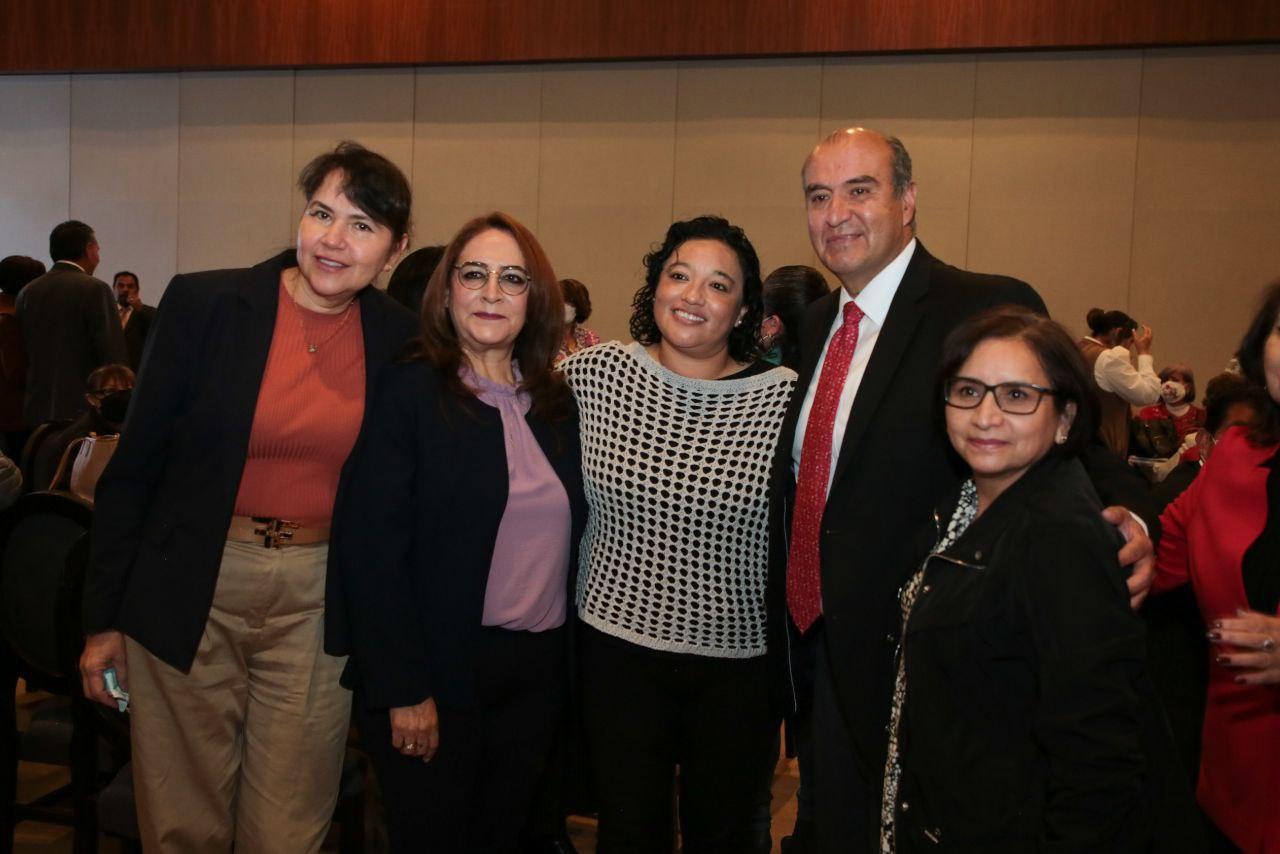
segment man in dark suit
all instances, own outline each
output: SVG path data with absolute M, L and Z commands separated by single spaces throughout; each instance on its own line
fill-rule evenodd
M 115 274 L 112 285 L 119 308 L 119 315 L 128 355 L 128 364 L 136 373 L 140 366 L 144 346 L 157 310 L 153 306 L 144 305 L 140 297 L 140 283 L 137 275 L 130 271 L 120 271 Z
M 49 272 L 26 285 L 16 300 L 16 314 L 26 347 L 28 365 L 24 406 L 25 423 L 33 427 L 45 421 L 72 420 L 87 409 L 84 394 L 86 381 L 92 370 L 107 364 L 127 362 L 126 350 L 118 314 L 110 288 L 92 275 L 99 262 L 99 247 L 92 229 L 84 223 L 73 220 L 56 225 L 50 236 L 50 254 L 54 263 Z
M 1029 285 L 1008 277 L 969 273 L 936 260 L 915 237 L 916 192 L 909 154 L 898 139 L 862 128 L 835 132 L 816 147 L 804 165 L 803 178 L 811 243 L 820 260 L 841 282 L 842 288 L 811 305 L 801 326 L 799 379 L 781 435 L 776 467 L 771 544 L 774 570 L 771 648 L 786 647 L 789 686 L 800 707 L 800 726 L 812 726 L 812 766 L 802 772 L 813 787 L 819 851 L 870 851 L 877 848 L 888 721 L 900 619 L 897 592 L 912 572 L 917 537 L 940 499 L 961 480 L 963 468 L 942 430 L 936 375 L 942 341 L 962 321 L 991 306 L 1013 303 L 1044 313 L 1044 303 Z M 1149 573 L 1137 585 L 1150 586 Z

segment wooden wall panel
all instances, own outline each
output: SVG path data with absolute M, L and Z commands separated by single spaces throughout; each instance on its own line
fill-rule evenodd
M 0 6 L 1 72 L 38 72 L 527 62 L 657 58 L 729 57 L 1069 47 L 1280 42 L 1280 5 L 1271 0 L 1136 0 L 1119 4 L 1106 0 L 756 0 L 366 0 L 228 0 L 176 3 L 171 0 L 124 0 L 91 4 L 78 0 L 6 0 Z

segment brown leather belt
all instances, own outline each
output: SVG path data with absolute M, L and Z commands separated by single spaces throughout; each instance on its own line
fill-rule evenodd
M 302 526 L 297 523 L 286 520 L 261 517 L 233 516 L 227 535 L 227 539 L 240 542 L 253 543 L 264 547 L 277 549 L 289 546 L 309 545 L 327 542 L 330 537 L 330 528 L 326 526 Z

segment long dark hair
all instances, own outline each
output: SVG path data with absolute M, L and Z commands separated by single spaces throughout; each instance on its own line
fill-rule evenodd
M 568 394 L 563 378 L 551 368 L 563 336 L 563 303 L 554 270 L 538 241 L 526 227 L 506 213 L 493 212 L 467 222 L 446 246 L 442 258 L 428 282 L 421 309 L 421 336 L 406 359 L 425 361 L 437 367 L 446 386 L 461 397 L 473 397 L 474 393 L 458 376 L 464 357 L 447 305 L 451 281 L 460 253 L 469 241 L 485 231 L 496 230 L 510 235 L 519 247 L 531 277 L 528 285 L 525 322 L 515 341 L 513 354 L 521 370 L 521 389 L 530 396 L 533 410 L 544 417 L 559 418 L 565 414 Z
M 765 278 L 763 284 L 764 317 L 777 316 L 782 326 L 780 337 L 775 339 L 774 344 L 780 347 L 783 365 L 794 368 L 799 362 L 798 334 L 800 321 L 809 305 L 816 300 L 829 293 L 830 287 L 821 273 L 812 267 L 801 265 L 788 265 L 776 269 Z
M 1273 335 L 1280 320 L 1280 278 L 1268 284 L 1260 296 L 1257 309 L 1244 335 L 1236 354 L 1243 376 L 1250 382 L 1269 392 L 1264 361 L 1267 340 Z M 1267 445 L 1280 441 L 1280 403 L 1268 395 L 1271 404 L 1269 417 L 1262 419 L 1258 426 L 1251 430 L 1249 438 L 1254 444 Z
M 731 357 L 741 363 L 751 362 L 759 355 L 760 349 L 757 333 L 763 314 L 762 282 L 757 254 L 742 229 L 717 216 L 701 216 L 693 219 L 673 223 L 669 228 L 662 244 L 644 257 L 646 272 L 645 283 L 636 293 L 632 302 L 633 311 L 629 323 L 630 333 L 635 341 L 647 346 L 659 343 L 663 339 L 654 314 L 655 293 L 664 268 L 671 255 L 683 244 L 692 240 L 713 240 L 722 243 L 735 253 L 743 273 L 743 304 L 747 310 L 740 323 L 731 329 L 728 338 L 728 349 Z

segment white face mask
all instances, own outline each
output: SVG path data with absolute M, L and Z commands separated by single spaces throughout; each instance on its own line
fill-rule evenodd
M 1173 379 L 1162 384 L 1162 395 L 1163 399 L 1167 405 L 1180 403 L 1186 394 L 1186 385 Z
M 566 302 L 564 305 L 564 321 L 566 325 L 571 324 L 574 322 L 576 315 L 576 307 L 571 303 Z

